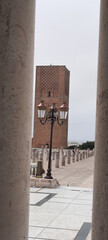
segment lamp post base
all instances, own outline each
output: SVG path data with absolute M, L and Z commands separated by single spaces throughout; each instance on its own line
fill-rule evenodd
M 52 170 L 48 169 L 45 177 L 43 178 L 48 179 L 53 179 L 53 177 L 51 175 L 51 171 Z
M 51 176 L 47 176 L 47 175 L 43 178 L 48 179 L 53 179 L 53 177 Z

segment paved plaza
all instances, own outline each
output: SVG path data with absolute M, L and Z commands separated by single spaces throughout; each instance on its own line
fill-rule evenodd
M 61 186 L 52 189 L 44 188 L 30 188 L 30 208 L 29 231 L 29 240 L 37 239 L 40 240 L 90 240 L 91 219 L 92 215 L 92 206 L 93 188 L 92 190 L 93 184 L 93 173 L 94 157 L 89 158 L 72 164 L 68 166 L 62 167 L 58 169 L 54 169 L 52 172 L 53 176 L 57 178 Z
M 85 187 L 93 188 L 93 181 L 94 163 L 94 157 L 91 157 L 84 159 L 81 161 L 76 161 L 75 163 L 67 164 L 66 166 L 62 166 L 59 168 L 54 168 L 54 163 L 52 169 L 52 176 L 57 179 L 60 184 L 60 185 L 65 186 L 83 187 Z

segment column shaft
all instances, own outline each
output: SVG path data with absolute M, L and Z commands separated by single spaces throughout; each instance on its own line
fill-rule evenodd
M 32 112 L 33 78 L 33 74 L 34 28 L 35 0 L 4 0 L 0 2 L 0 239 L 5 240 L 28 240 L 28 223 L 29 201 L 29 182 L 30 162 L 31 140 Z
M 96 126 L 96 132 L 95 153 L 95 167 L 94 186 L 94 190 L 93 211 L 93 217 L 92 236 L 92 240 L 107 240 L 108 238 L 108 129 L 108 75 L 108 0 L 101 0 L 100 26 L 100 30 L 99 51 L 99 56 L 98 77 L 97 102 Z

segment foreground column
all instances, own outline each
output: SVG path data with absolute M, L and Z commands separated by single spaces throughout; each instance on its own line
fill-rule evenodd
M 0 2 L 0 239 L 5 240 L 28 240 L 28 221 L 29 199 L 29 182 L 30 162 L 31 140 L 32 105 L 33 67 L 34 21 L 34 13 L 35 7 L 34 0 L 4 0 Z
M 108 240 L 108 0 L 101 0 L 101 8 L 100 29 L 100 33 L 99 54 L 99 64 L 98 79 L 97 102 L 96 131 L 96 135 L 95 156 L 95 168 L 94 189 L 93 214 L 92 238 L 92 240 Z

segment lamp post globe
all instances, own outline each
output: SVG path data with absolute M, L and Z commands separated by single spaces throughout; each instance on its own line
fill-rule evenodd
M 66 104 L 64 102 L 60 107 L 60 119 L 65 120 L 66 120 L 68 112 L 68 108 Z
M 41 102 L 37 107 L 38 109 L 38 118 L 42 119 L 43 118 L 45 117 L 46 107 L 44 104 L 44 101 L 42 99 Z

